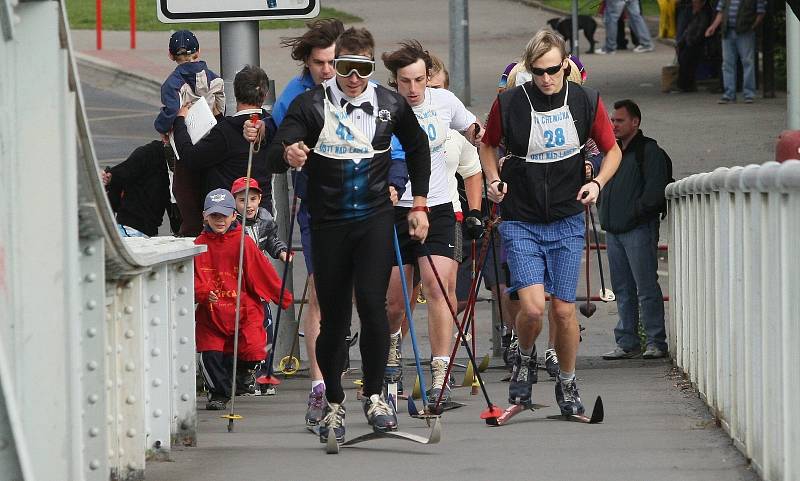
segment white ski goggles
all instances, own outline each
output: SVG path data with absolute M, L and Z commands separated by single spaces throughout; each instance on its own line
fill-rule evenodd
M 348 77 L 355 72 L 361 79 L 371 77 L 375 70 L 375 61 L 367 57 L 352 55 L 344 55 L 334 60 L 334 67 L 337 75 L 343 77 Z

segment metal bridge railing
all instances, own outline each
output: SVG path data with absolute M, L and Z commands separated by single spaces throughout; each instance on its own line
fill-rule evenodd
M 671 305 L 668 331 L 675 361 L 689 377 L 735 443 L 765 480 L 800 480 L 800 356 L 800 256 L 796 253 L 800 242 L 800 161 L 793 160 L 780 164 L 773 162 L 743 167 L 720 168 L 711 173 L 697 174 L 669 185 L 666 191 L 669 207 L 669 255 Z

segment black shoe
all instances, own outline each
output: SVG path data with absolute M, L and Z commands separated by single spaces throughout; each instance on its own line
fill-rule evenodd
M 530 356 L 523 355 L 520 351 L 516 356 L 511 375 L 509 387 L 509 403 L 517 405 L 528 405 L 532 404 L 532 385 L 538 382 L 538 370 L 536 350 L 535 348 Z
M 227 404 L 228 400 L 227 399 L 215 396 L 212 395 L 206 404 L 206 410 L 214 410 L 219 411 L 227 409 Z
M 368 423 L 372 426 L 374 431 L 386 432 L 387 431 L 395 431 L 397 428 L 397 418 L 393 407 L 389 404 L 379 395 L 374 394 L 368 397 L 364 397 L 362 401 L 363 407 Z
M 575 376 L 569 380 L 564 380 L 559 377 L 556 381 L 555 388 L 555 396 L 561 412 L 563 416 L 576 415 L 584 415 L 585 409 L 578 392 L 577 384 Z

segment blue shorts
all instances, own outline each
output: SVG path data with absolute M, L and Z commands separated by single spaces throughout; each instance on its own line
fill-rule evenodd
M 545 224 L 538 224 L 516 221 L 503 221 L 499 227 L 505 247 L 511 278 L 510 293 L 532 285 L 543 284 L 546 292 L 566 302 L 575 302 L 577 287 L 583 252 L 585 222 L 582 213 Z
M 301 243 L 303 250 L 303 255 L 307 270 L 307 275 L 312 275 L 314 271 L 313 269 L 312 256 L 311 236 L 310 219 L 310 215 L 307 208 L 304 203 L 301 203 L 297 213 L 297 222 L 299 226 L 301 238 Z

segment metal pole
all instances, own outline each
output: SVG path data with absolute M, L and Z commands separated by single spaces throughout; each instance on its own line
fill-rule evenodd
M 762 92 L 764 98 L 775 98 L 775 72 L 774 47 L 776 42 L 775 23 L 776 0 L 767 0 L 767 11 L 761 28 L 762 32 L 762 67 L 763 71 L 762 78 Z
M 572 0 L 571 23 L 571 32 L 572 37 L 571 46 L 571 53 L 575 58 L 579 57 L 579 42 L 578 31 L 579 33 L 578 24 L 578 13 L 579 7 L 578 0 Z
M 221 74 L 224 80 L 224 86 L 226 94 L 226 115 L 232 115 L 236 109 L 236 103 L 233 86 L 233 81 L 236 73 L 246 65 L 260 65 L 259 44 L 259 30 L 257 21 L 239 21 L 237 22 L 220 22 L 220 52 Z
M 787 2 L 786 9 L 786 28 L 787 70 L 787 118 L 788 128 L 794 130 L 800 129 L 800 21 Z
M 450 90 L 467 106 L 471 105 L 469 53 L 468 0 L 449 0 L 450 49 L 449 53 L 450 61 Z

